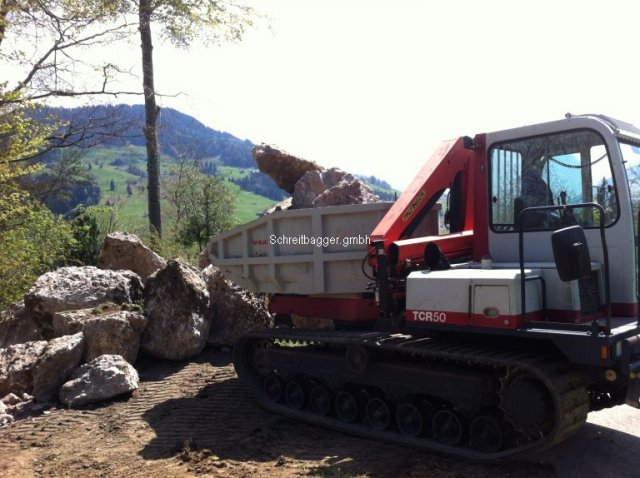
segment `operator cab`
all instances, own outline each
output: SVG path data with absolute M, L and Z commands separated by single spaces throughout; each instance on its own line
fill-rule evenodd
M 632 125 L 602 116 L 568 116 L 564 120 L 517 128 L 477 136 L 469 149 L 475 150 L 466 163 L 462 162 L 459 171 L 469 171 L 466 190 L 475 190 L 466 212 L 475 218 L 466 221 L 463 233 L 472 233 L 474 261 L 452 262 L 452 270 L 422 270 L 411 272 L 407 277 L 405 318 L 408 324 L 470 326 L 517 329 L 527 326 L 527 322 L 559 322 L 567 324 L 593 324 L 594 332 L 598 330 L 598 319 L 610 315 L 630 321 L 638 315 L 637 265 L 628 252 L 635 251 L 635 220 L 640 189 L 640 130 Z M 580 275 L 569 278 L 558 269 L 559 261 L 565 268 L 568 261 L 561 256 L 576 250 L 579 241 L 581 256 Z M 433 166 L 434 176 L 462 156 L 460 150 L 453 149 L 439 157 L 440 164 Z M 552 235 L 563 238 L 555 242 L 570 242 L 554 252 Z M 448 238 L 424 238 L 421 244 L 434 240 L 446 247 Z M 486 255 L 492 259 L 481 266 L 478 258 Z M 450 177 L 459 178 L 460 172 L 449 171 Z M 569 228 L 567 233 L 555 234 Z M 576 237 L 585 238 L 574 243 Z
M 530 266 L 538 265 L 550 280 L 549 309 L 561 311 L 568 309 L 571 284 L 564 284 L 557 275 L 551 240 L 552 231 L 577 224 L 584 230 L 592 260 L 592 273 L 587 280 L 591 296 L 595 294 L 601 305 L 605 300 L 603 285 L 605 254 L 599 232 L 600 216 L 604 212 L 604 223 L 609 260 L 611 264 L 611 302 L 613 315 L 634 317 L 637 313 L 637 266 L 629 256 L 629 248 L 635 243 L 633 202 L 638 193 L 637 178 L 640 162 L 640 130 L 629 124 L 601 116 L 569 116 L 565 120 L 487 134 L 487 158 L 489 174 L 489 253 L 496 263 L 519 262 L 518 239 L 518 217 L 523 208 L 545 206 L 569 206 L 565 208 L 544 208 L 522 218 L 524 263 Z M 575 299 L 583 313 L 571 321 L 580 321 L 580 316 L 593 312 L 587 293 L 578 291 Z M 598 203 L 602 208 L 589 207 L 571 208 L 573 204 Z

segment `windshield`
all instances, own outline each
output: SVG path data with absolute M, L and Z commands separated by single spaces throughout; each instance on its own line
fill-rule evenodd
M 640 205 L 640 146 L 634 145 L 627 143 L 620 143 L 620 146 L 626 170 L 630 193 L 634 211 L 636 214 Z
M 605 209 L 605 225 L 612 225 L 617 219 L 618 211 L 608 152 L 604 141 L 600 135 L 590 130 L 578 130 L 515 140 L 494 145 L 490 150 L 491 178 L 491 225 L 495 232 L 509 232 L 517 230 L 520 211 L 526 208 L 541 206 L 557 206 L 596 202 Z M 566 211 L 542 211 L 530 212 L 523 220 L 523 227 L 528 230 L 551 230 L 578 223 L 583 227 L 598 227 L 600 214 L 594 209 L 572 209 Z M 638 169 L 638 196 L 640 200 L 640 169 Z

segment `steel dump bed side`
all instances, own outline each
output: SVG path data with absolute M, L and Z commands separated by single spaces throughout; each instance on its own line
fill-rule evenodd
M 369 281 L 365 274 L 371 275 L 372 271 L 365 260 L 368 252 L 369 235 L 391 206 L 388 202 L 278 211 L 237 227 L 212 238 L 209 246 L 211 263 L 220 268 L 226 277 L 246 289 L 260 293 L 297 294 L 351 294 L 365 292 Z

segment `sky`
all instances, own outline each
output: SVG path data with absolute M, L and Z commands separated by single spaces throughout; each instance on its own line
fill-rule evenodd
M 533 2 L 498 0 L 423 0 L 251 0 L 253 5 L 271 19 L 248 32 L 241 43 L 209 47 L 194 44 L 187 50 L 179 50 L 157 39 L 155 45 L 156 90 L 164 95 L 159 104 L 190 114 L 208 126 L 257 143 L 268 143 L 328 167 L 336 166 L 353 173 L 375 175 L 403 190 L 442 140 L 563 118 L 565 114 L 601 113 L 640 125 L 639 65 L 638 61 L 640 2 L 623 0 L 596 1 L 540 0 Z M 139 55 L 136 44 L 116 51 L 119 61 L 130 62 L 135 74 Z M 141 98 L 121 98 L 117 101 L 141 102 Z

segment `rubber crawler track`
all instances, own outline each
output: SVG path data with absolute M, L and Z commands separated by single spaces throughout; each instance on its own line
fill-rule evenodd
M 481 463 L 500 461 L 549 447 L 565 439 L 579 429 L 585 421 L 590 407 L 586 385 L 581 375 L 560 354 L 525 352 L 507 348 L 498 348 L 484 344 L 470 344 L 430 338 L 415 338 L 406 335 L 375 332 L 328 332 L 280 329 L 266 329 L 246 334 L 234 347 L 234 364 L 238 375 L 248 387 L 255 400 L 265 409 L 291 418 L 355 435 L 417 448 L 425 451 Z M 429 360 L 443 361 L 471 367 L 480 366 L 528 372 L 545 386 L 551 397 L 554 408 L 554 417 L 552 429 L 538 440 L 493 453 L 483 453 L 467 447 L 449 446 L 423 438 L 413 438 L 389 431 L 376 430 L 363 423 L 346 423 L 330 417 L 322 417 L 303 410 L 297 410 L 269 399 L 265 396 L 261 379 L 253 364 L 253 351 L 262 345 L 277 341 L 304 344 L 320 344 L 346 347 L 352 345 L 360 345 L 374 352 L 393 352 Z

